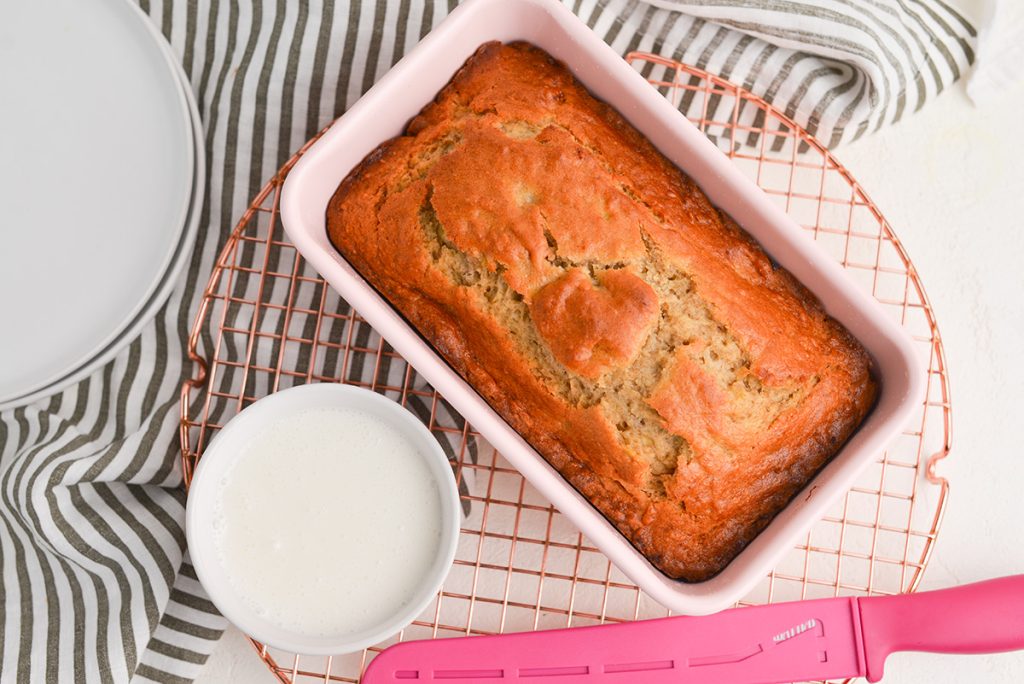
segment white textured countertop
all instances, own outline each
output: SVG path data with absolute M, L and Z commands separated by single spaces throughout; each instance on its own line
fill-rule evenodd
M 1024 573 L 1024 452 L 1018 441 L 1024 414 L 1024 151 L 1018 139 L 1024 104 L 1024 80 L 1001 97 L 977 109 L 967 100 L 961 83 L 899 125 L 840 150 L 837 154 L 883 211 L 918 268 L 935 309 L 948 358 L 953 400 L 953 451 L 939 469 L 951 482 L 950 506 L 921 589 L 938 588 L 1007 574 Z M 895 684 L 946 682 L 1017 684 L 1024 680 L 1024 654 L 962 657 L 897 653 L 889 659 L 885 682 Z M 198 682 L 276 682 L 241 634 L 230 628 Z

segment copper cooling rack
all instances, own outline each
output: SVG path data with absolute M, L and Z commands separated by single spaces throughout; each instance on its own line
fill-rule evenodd
M 181 446 L 186 483 L 208 442 L 231 417 L 253 401 L 279 389 L 308 382 L 344 382 L 367 387 L 393 398 L 420 415 L 444 446 L 454 464 L 466 513 L 454 568 L 434 602 L 399 637 L 359 654 L 329 658 L 300 656 L 252 643 L 269 668 L 283 682 L 356 682 L 374 654 L 394 641 L 586 625 L 665 616 L 667 612 L 636 588 L 513 469 L 301 259 L 282 231 L 278 210 L 280 187 L 303 147 L 255 197 L 226 244 L 212 273 L 188 345 L 197 373 L 181 390 Z M 935 318 L 915 268 L 884 217 L 845 168 L 814 137 L 759 98 L 734 85 L 698 69 L 645 54 L 631 54 L 628 59 L 801 225 L 915 338 L 921 364 L 928 367 L 928 393 L 913 422 L 858 483 L 742 603 L 751 604 L 840 595 L 893 594 L 917 589 L 940 527 L 950 486 L 933 468 L 950 450 L 951 416 L 947 369 Z

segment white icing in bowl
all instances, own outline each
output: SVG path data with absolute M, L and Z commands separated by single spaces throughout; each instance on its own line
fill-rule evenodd
M 334 654 L 356 651 L 387 638 L 411 622 L 433 599 L 453 560 L 460 518 L 457 490 L 449 463 L 435 438 L 417 418 L 396 403 L 370 391 L 349 386 L 326 384 L 301 386 L 276 393 L 251 405 L 226 425 L 203 454 L 192 482 L 187 505 L 186 532 L 196 573 L 216 606 L 237 626 L 261 642 L 297 653 Z

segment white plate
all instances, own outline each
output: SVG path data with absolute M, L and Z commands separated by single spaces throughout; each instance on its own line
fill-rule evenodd
M 142 328 L 165 303 L 177 282 L 180 274 L 188 263 L 194 247 L 205 194 L 206 164 L 203 130 L 196 103 L 189 83 L 182 67 L 176 63 L 180 85 L 189 107 L 192 127 L 195 159 L 192 192 L 186 223 L 171 261 L 162 279 L 159 287 L 142 309 L 120 335 L 90 358 L 50 384 L 24 395 L 7 400 L 0 400 L 0 411 L 29 404 L 57 393 L 84 379 L 108 362 L 140 333 Z
M 162 37 L 138 8 L 124 0 L 51 1 L 0 5 L 0 92 L 4 93 L 3 124 L 0 128 L 0 211 L 4 217 L 0 258 L 0 404 L 32 394 L 93 363 L 99 351 L 131 341 L 124 333 L 149 306 L 167 279 L 185 232 L 196 170 L 195 146 L 188 102 L 179 83 L 176 63 Z

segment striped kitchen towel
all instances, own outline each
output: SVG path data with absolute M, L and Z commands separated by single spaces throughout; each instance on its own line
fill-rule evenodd
M 673 56 L 723 77 L 766 99 L 831 148 L 855 139 L 918 109 L 962 75 L 974 59 L 975 28 L 943 0 L 647 0 L 650 5 L 684 12 L 687 36 L 675 42 Z
M 165 307 L 117 359 L 85 381 L 55 397 L 0 414 L 0 673 L 2 681 L 51 682 L 189 681 L 196 676 L 225 626 L 205 597 L 185 554 L 183 528 L 184 499 L 177 444 L 178 387 L 191 370 L 184 351 L 202 290 L 221 245 L 253 195 L 291 153 L 352 103 L 455 6 L 454 0 L 275 0 L 138 0 L 167 37 L 189 76 L 204 122 L 209 172 L 198 240 L 192 261 Z M 962 74 L 973 59 L 974 29 L 942 0 L 565 0 L 569 6 L 620 53 L 646 50 L 703 67 L 767 98 L 832 145 L 855 138 L 916 109 Z

